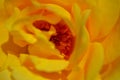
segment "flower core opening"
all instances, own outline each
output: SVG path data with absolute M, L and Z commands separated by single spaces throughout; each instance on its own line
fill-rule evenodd
M 64 56 L 65 59 L 69 59 L 70 56 L 73 50 L 74 46 L 75 37 L 73 35 L 71 31 L 67 25 L 68 24 L 66 24 L 62 21 L 58 22 L 60 23 L 54 24 L 50 24 L 49 22 L 41 20 L 36 20 L 38 21 L 33 22 L 33 24 L 36 28 L 41 30 L 42 31 L 49 31 L 51 26 L 53 26 L 55 28 L 56 32 L 55 34 L 51 35 L 50 39 L 48 40 L 54 43 L 56 48 L 60 51 L 61 55 L 65 55 Z

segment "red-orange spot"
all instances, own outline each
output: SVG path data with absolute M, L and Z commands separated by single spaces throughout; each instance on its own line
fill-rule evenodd
M 41 20 L 38 20 L 34 22 L 33 25 L 37 28 L 44 31 L 49 31 L 51 24 L 45 21 Z
M 59 23 L 54 26 L 56 30 L 57 34 L 58 35 L 55 35 L 51 36 L 50 41 L 52 41 L 55 45 L 58 50 L 63 54 L 65 55 L 65 59 L 69 59 L 71 52 L 72 54 L 74 43 L 74 39 L 75 39 L 72 33 L 66 24 L 62 23 Z
M 57 23 L 59 24 L 53 25 L 56 30 L 56 34 L 51 36 L 50 41 L 54 43 L 56 47 L 61 53 L 62 54 L 64 54 L 66 56 L 63 58 L 68 59 L 69 59 L 70 56 L 73 50 L 75 38 L 72 33 L 71 31 L 65 23 L 61 22 Z M 45 21 L 39 20 L 41 21 L 35 21 L 33 24 L 35 27 L 41 30 L 49 31 L 50 27 L 52 24 L 49 23 Z

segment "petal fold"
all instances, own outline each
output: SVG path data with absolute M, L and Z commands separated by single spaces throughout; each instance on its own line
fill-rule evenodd
M 0 71 L 0 80 L 12 80 L 11 77 L 11 73 L 6 69 L 7 70 Z
M 3 52 L 1 48 L 0 49 L 0 71 L 4 69 L 4 66 L 7 59 L 7 55 Z
M 65 60 L 61 60 L 51 59 L 40 58 L 36 56 L 31 56 L 33 55 L 28 56 L 24 54 L 22 55 L 21 53 L 21 59 L 24 63 L 28 63 L 25 61 L 29 61 L 31 63 L 29 64 L 35 65 L 33 67 L 38 71 L 49 72 L 47 73 L 55 72 L 59 72 L 67 68 L 67 67 L 69 63 L 69 62 Z
M 22 67 L 17 67 L 12 69 L 11 76 L 14 78 L 12 79 L 19 80 L 50 80 L 48 79 L 43 77 L 39 75 L 39 76 L 34 74 L 31 72 L 26 68 L 21 66 Z
M 71 20 L 71 16 L 69 12 L 62 7 L 59 6 L 55 4 L 47 4 L 42 7 L 46 6 L 45 7 L 45 8 L 51 11 L 52 11 L 63 18 L 65 18 L 69 20 Z
M 70 74 L 69 73 L 68 80 L 84 80 L 84 70 L 78 67 L 76 68 L 74 68 Z
M 104 57 L 104 51 L 102 45 L 99 43 L 92 43 L 89 48 L 88 54 L 89 54 L 88 58 L 86 62 L 85 71 L 85 80 L 95 80 L 96 76 L 100 74 L 99 73 L 103 65 Z
M 119 36 L 120 32 L 120 16 L 119 18 L 115 26 L 115 27 L 105 39 L 102 43 L 105 51 L 105 64 L 109 64 L 110 63 L 119 57 L 120 57 L 120 42 L 119 44 L 120 40 L 120 34 Z
M 0 46 L 4 43 L 8 41 L 9 37 L 9 34 L 6 28 L 4 28 L 4 26 L 0 24 Z
M 107 74 L 102 77 L 103 79 L 104 80 L 119 80 L 120 78 L 119 79 L 120 73 L 120 57 L 118 58 L 114 61 L 113 61 L 111 65 L 112 65 L 111 69 L 108 74 Z
M 84 13 L 84 16 L 80 10 L 79 6 L 76 4 L 73 6 L 73 15 L 75 19 L 75 23 L 76 25 L 75 26 L 77 31 L 76 32 L 76 41 L 75 45 L 76 45 L 74 50 L 71 56 L 70 61 L 72 65 L 76 65 L 82 53 L 84 53 L 87 48 L 87 47 L 89 43 L 89 35 L 87 30 L 85 26 L 85 22 L 86 23 L 89 12 L 88 11 Z
M 119 18 L 120 11 L 119 7 L 120 3 L 119 5 L 119 0 L 110 0 L 112 1 L 106 0 L 86 0 L 88 7 L 91 8 L 91 13 L 88 24 L 88 29 L 90 33 L 91 39 L 93 41 L 97 40 L 101 40 L 107 36 L 114 27 L 118 18 Z

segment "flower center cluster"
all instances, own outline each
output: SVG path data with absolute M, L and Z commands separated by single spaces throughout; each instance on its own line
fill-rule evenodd
M 51 36 L 49 41 L 53 42 L 54 43 L 56 48 L 60 51 L 61 54 L 65 56 L 64 58 L 67 59 L 69 58 L 71 53 L 72 53 L 74 44 L 74 39 L 75 39 L 71 31 L 66 24 L 62 22 L 62 21 L 54 25 L 55 24 L 51 24 L 46 21 L 40 20 L 39 21 L 35 21 L 33 24 L 35 27 L 41 30 L 45 31 L 49 31 L 51 26 L 53 26 L 55 29 L 56 30 L 56 34 L 54 34 Z

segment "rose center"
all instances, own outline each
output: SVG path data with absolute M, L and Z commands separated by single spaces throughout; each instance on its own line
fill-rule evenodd
M 54 25 L 42 20 L 38 20 L 40 21 L 35 21 L 33 24 L 35 27 L 41 30 L 45 31 L 49 31 L 51 26 L 52 25 L 56 30 L 56 34 L 55 34 L 51 36 L 49 41 L 53 42 L 54 43 L 56 48 L 59 50 L 61 54 L 65 56 L 64 58 L 67 59 L 69 59 L 71 53 L 72 53 L 75 39 L 71 31 L 66 24 L 62 22 L 62 21 Z

